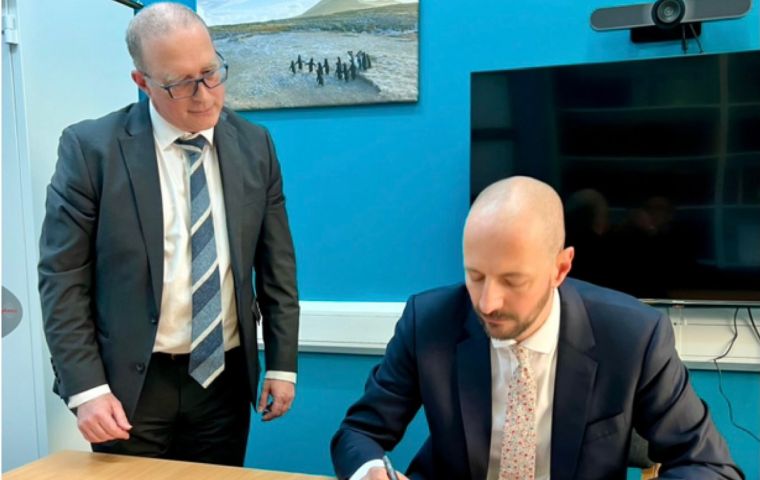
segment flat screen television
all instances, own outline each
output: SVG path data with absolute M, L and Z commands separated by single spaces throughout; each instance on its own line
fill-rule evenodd
M 723 54 L 684 55 L 679 57 L 472 73 L 471 80 L 471 201 L 488 184 L 511 175 L 527 175 L 546 181 L 560 193 L 565 205 L 567 244 L 576 247 L 572 276 L 624 291 L 651 303 L 678 303 L 744 305 L 760 305 L 760 51 Z

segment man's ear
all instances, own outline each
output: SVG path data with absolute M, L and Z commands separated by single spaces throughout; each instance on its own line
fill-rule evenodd
M 556 264 L 555 276 L 553 279 L 555 287 L 560 285 L 568 275 L 572 267 L 572 263 L 574 256 L 574 247 L 566 247 L 557 255 Z
M 137 70 L 133 70 L 131 73 L 131 77 L 133 81 L 138 87 L 142 91 L 147 95 L 150 96 L 150 92 L 145 75 L 141 72 Z

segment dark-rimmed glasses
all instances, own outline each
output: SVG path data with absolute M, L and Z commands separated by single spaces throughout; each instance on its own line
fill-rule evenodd
M 171 98 L 176 100 L 188 98 L 195 96 L 198 90 L 200 83 L 203 83 L 209 90 L 217 87 L 226 81 L 228 76 L 228 65 L 220 53 L 216 52 L 217 57 L 219 58 L 220 64 L 213 70 L 205 73 L 198 78 L 184 80 L 170 84 L 161 84 L 152 79 L 146 72 L 141 72 L 145 77 L 167 92 Z

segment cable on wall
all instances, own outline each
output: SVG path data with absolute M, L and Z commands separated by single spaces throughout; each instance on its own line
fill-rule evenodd
M 718 373 L 718 387 L 720 393 L 727 405 L 729 414 L 729 418 L 732 424 L 738 429 L 744 432 L 754 439 L 756 442 L 760 443 L 760 437 L 749 429 L 737 423 L 734 418 L 733 407 L 730 400 L 724 390 L 722 379 L 722 372 L 717 361 L 725 357 L 729 354 L 735 343 L 738 336 L 737 317 L 740 309 L 738 306 L 734 311 L 732 327 L 733 335 L 725 351 L 720 355 L 712 359 L 712 361 Z M 756 333 L 758 333 L 751 312 L 750 313 L 750 318 L 753 326 Z
M 752 309 L 751 307 L 747 307 L 748 317 L 749 315 L 749 320 L 752 330 L 756 337 L 759 343 L 760 343 L 760 330 L 756 324 L 752 313 Z

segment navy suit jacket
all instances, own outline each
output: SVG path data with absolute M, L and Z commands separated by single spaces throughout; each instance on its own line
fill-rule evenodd
M 624 479 L 631 433 L 633 427 L 649 442 L 651 459 L 662 464 L 659 478 L 688 479 L 744 478 L 732 461 L 726 445 L 711 420 L 706 406 L 696 395 L 689 382 L 688 373 L 675 352 L 673 330 L 667 317 L 629 296 L 568 278 L 560 288 L 561 312 L 551 440 L 551 479 Z M 464 285 L 433 290 L 410 298 L 382 361 L 370 374 L 363 397 L 350 408 L 331 444 L 334 466 L 339 478 L 346 478 L 367 461 L 393 449 L 421 405 L 431 433 L 408 468 L 409 477 L 421 479 L 486 479 L 491 439 L 491 385 L 490 342 L 474 312 Z
M 154 345 L 162 297 L 164 249 L 162 201 L 152 125 L 147 102 L 143 100 L 99 119 L 80 122 L 65 129 L 60 140 L 56 169 L 47 191 L 46 212 L 40 243 L 39 284 L 44 322 L 55 375 L 54 389 L 65 401 L 71 396 L 107 382 L 130 418 L 136 407 Z M 256 322 L 262 322 L 268 370 L 296 371 L 299 310 L 296 282 L 295 258 L 285 207 L 280 167 L 268 132 L 224 108 L 214 132 L 222 182 L 240 339 L 246 357 L 247 382 L 252 400 L 256 399 L 259 371 Z

